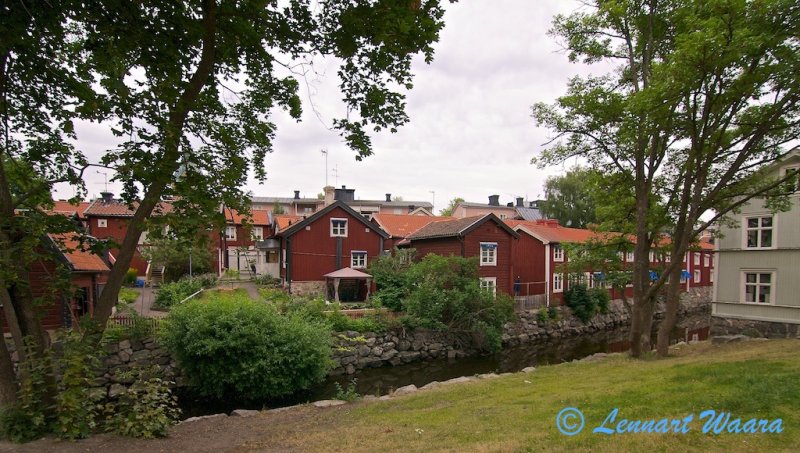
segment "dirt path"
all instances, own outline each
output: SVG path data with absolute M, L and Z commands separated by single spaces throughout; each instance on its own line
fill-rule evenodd
M 46 438 L 22 445 L 0 441 L 0 452 L 112 452 L 116 453 L 167 452 L 272 451 L 296 451 L 283 443 L 282 439 L 295 437 L 304 427 L 313 426 L 317 427 L 326 425 L 336 418 L 335 413 L 342 411 L 349 411 L 353 406 L 334 407 L 321 409 L 308 406 L 286 410 L 265 411 L 251 417 L 216 417 L 180 424 L 172 428 L 168 438 L 151 440 L 133 439 L 107 434 L 96 435 L 90 438 L 74 442 L 64 441 L 52 438 Z

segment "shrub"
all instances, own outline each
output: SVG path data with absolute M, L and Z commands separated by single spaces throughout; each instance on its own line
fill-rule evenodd
M 142 251 L 146 258 L 165 267 L 165 279 L 169 282 L 176 281 L 190 273 L 190 254 L 191 256 L 191 273 L 200 274 L 212 271 L 212 256 L 211 249 L 207 245 L 207 236 L 199 235 L 193 240 L 157 237 L 152 231 L 149 240 L 150 245 Z
M 334 399 L 350 402 L 356 401 L 361 395 L 357 392 L 356 387 L 357 380 L 355 378 L 351 380 L 346 389 L 343 389 L 339 382 L 335 382 L 336 393 L 335 394 Z
M 602 288 L 593 288 L 589 290 L 589 295 L 592 299 L 596 308 L 600 313 L 604 314 L 608 313 L 609 309 L 610 296 L 607 290 Z
M 14 442 L 27 442 L 43 436 L 49 431 L 48 411 L 44 404 L 45 396 L 49 389 L 47 376 L 52 369 L 52 359 L 49 348 L 43 356 L 38 356 L 28 342 L 26 337 L 26 359 L 19 364 L 19 371 L 22 377 L 18 391 L 18 398 L 16 403 L 3 411 L 0 420 L 4 437 Z
M 125 304 L 130 304 L 136 301 L 139 297 L 139 292 L 133 289 L 125 288 L 121 288 L 118 297 L 119 301 Z
M 200 300 L 191 300 L 172 309 L 162 330 L 162 343 L 171 350 L 180 364 L 190 384 L 202 395 L 220 398 L 233 395 L 241 399 L 261 399 L 282 396 L 307 388 L 323 380 L 330 366 L 330 334 L 327 326 L 309 320 L 297 313 L 282 315 L 271 305 L 253 301 L 243 294 L 219 294 Z
M 134 268 L 129 268 L 126 273 L 124 280 L 124 285 L 131 286 L 135 285 L 137 279 L 138 273 L 136 269 Z
M 331 329 L 336 332 L 349 331 L 382 333 L 388 330 L 390 323 L 387 317 L 379 313 L 371 314 L 358 318 L 351 318 L 336 308 L 333 311 L 325 313 L 327 321 Z
M 564 296 L 566 304 L 579 319 L 585 323 L 596 313 L 596 302 L 590 295 L 585 285 L 581 284 L 572 285 L 564 292 Z
M 74 440 L 88 437 L 95 428 L 98 411 L 98 406 L 101 396 L 92 391 L 94 377 L 94 370 L 100 363 L 94 348 L 87 342 L 74 335 L 62 336 L 63 356 L 60 360 L 61 375 L 55 400 L 53 431 L 60 437 L 65 439 Z
M 163 284 L 158 290 L 153 305 L 155 308 L 168 309 L 203 288 L 203 280 L 183 278 L 177 281 Z
M 550 320 L 557 321 L 559 318 L 559 312 L 557 308 L 555 307 L 549 307 L 548 310 L 548 317 Z
M 409 281 L 415 282 L 404 304 L 406 315 L 414 320 L 410 323 L 423 327 L 442 330 L 447 329 L 473 332 L 474 338 L 485 340 L 477 346 L 490 350 L 497 350 L 500 346 L 500 334 L 503 324 L 513 317 L 513 300 L 507 295 L 499 294 L 495 297 L 492 293 L 480 288 L 477 258 L 466 259 L 461 257 L 444 257 L 431 254 L 409 268 Z
M 373 297 L 383 306 L 393 311 L 401 311 L 403 307 L 403 302 L 410 292 L 411 287 L 409 279 L 408 270 L 411 265 L 414 251 L 395 249 L 395 254 L 392 256 L 387 255 L 379 257 L 370 263 L 368 272 L 372 275 L 376 284 L 377 292 Z
M 540 323 L 546 323 L 549 319 L 549 312 L 547 308 L 542 308 L 538 311 L 537 316 L 537 321 Z
M 175 425 L 180 413 L 177 407 L 177 399 L 172 393 L 169 387 L 172 383 L 159 376 L 160 371 L 157 367 L 136 369 L 129 372 L 135 377 L 134 382 L 116 400 L 105 405 L 106 421 L 106 430 L 125 436 L 144 438 L 166 437 L 169 426 Z
M 259 275 L 254 278 L 254 283 L 258 285 L 272 288 L 276 288 L 280 287 L 281 279 L 276 277 L 273 277 L 269 275 Z

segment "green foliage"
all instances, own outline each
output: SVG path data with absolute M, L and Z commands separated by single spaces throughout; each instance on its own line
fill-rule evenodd
M 324 378 L 330 366 L 330 332 L 327 326 L 309 320 L 297 313 L 282 315 L 271 305 L 250 300 L 246 294 L 218 294 L 199 300 L 191 300 L 172 309 L 162 329 L 162 341 L 174 354 L 190 383 L 203 395 L 219 398 L 232 395 L 242 399 L 260 399 L 282 396 L 314 385 Z
M 587 225 L 597 223 L 595 194 L 601 192 L 597 183 L 601 176 L 597 170 L 576 166 L 566 172 L 566 174 L 548 177 L 545 183 L 545 200 L 539 205 L 539 209 L 546 218 L 557 219 L 561 225 L 574 228 L 585 228 Z
M 149 260 L 165 267 L 165 280 L 169 282 L 176 281 L 190 274 L 190 254 L 191 256 L 191 271 L 193 275 L 211 272 L 212 255 L 206 236 L 202 235 L 195 239 L 191 240 L 172 237 L 163 237 L 158 230 L 148 237 L 148 247 L 144 248 L 143 255 Z
M 136 290 L 128 288 L 122 288 L 119 293 L 118 297 L 120 302 L 124 304 L 130 304 L 136 301 L 139 297 L 140 293 Z
M 447 329 L 469 331 L 486 334 L 484 338 L 491 341 L 479 346 L 492 350 L 499 348 L 499 334 L 503 324 L 513 317 L 513 301 L 509 296 L 502 294 L 495 295 L 480 288 L 477 259 L 473 258 L 468 259 L 453 256 L 447 257 L 430 254 L 410 267 L 408 273 L 408 281 L 414 282 L 404 306 L 408 319 L 403 322 L 422 327 L 443 330 Z
M 585 323 L 589 321 L 595 313 L 597 308 L 594 300 L 589 294 L 586 285 L 582 284 L 571 284 L 568 289 L 564 292 L 564 297 L 566 304 L 572 311 L 575 316 Z
M 337 308 L 332 311 L 325 313 L 325 319 L 332 331 L 337 332 L 349 331 L 382 333 L 388 330 L 392 324 L 388 317 L 380 313 L 371 314 L 358 318 L 352 318 L 343 313 L 342 311 Z
M 554 321 L 558 321 L 559 317 L 559 312 L 557 308 L 555 307 L 549 307 L 548 310 L 548 317 L 549 319 Z
M 55 398 L 54 422 L 52 428 L 56 435 L 65 439 L 74 440 L 88 437 L 96 427 L 96 419 L 98 415 L 98 404 L 101 397 L 97 392 L 93 392 L 94 371 L 100 364 L 97 354 L 96 346 L 86 340 L 80 338 L 73 334 L 62 336 L 63 356 L 59 360 L 61 372 L 61 378 L 58 383 L 59 390 Z
M 454 210 L 458 204 L 465 201 L 462 197 L 457 197 L 449 201 L 448 206 L 441 210 L 440 211 L 439 215 L 449 217 L 453 215 Z
M 411 249 L 401 249 L 395 248 L 393 256 L 383 255 L 372 261 L 369 265 L 368 271 L 374 278 L 377 290 L 374 299 L 383 306 L 393 311 L 402 311 L 403 302 L 408 295 L 411 285 L 409 279 L 408 270 L 413 262 L 415 251 Z
M 549 310 L 546 308 L 541 308 L 537 313 L 537 321 L 542 324 L 547 323 L 550 318 L 549 317 Z
M 285 211 L 282 205 L 277 202 L 275 202 L 272 208 L 272 214 L 279 215 L 285 214 Z
M 47 375 L 52 369 L 52 362 L 51 351 L 47 350 L 44 356 L 36 354 L 34 349 L 31 345 L 30 338 L 26 337 L 25 341 L 26 359 L 19 364 L 21 377 L 16 405 L 4 410 L 2 414 L 2 431 L 5 437 L 15 442 L 27 442 L 40 437 L 47 433 L 50 428 L 49 411 L 45 405 L 46 395 L 52 391 L 47 384 Z
M 125 276 L 124 282 L 123 284 L 127 286 L 131 286 L 135 285 L 137 278 L 137 270 L 134 268 L 129 268 Z
M 160 371 L 157 367 L 133 369 L 135 380 L 115 401 L 107 403 L 104 408 L 106 417 L 105 424 L 106 430 L 125 436 L 141 438 L 148 438 L 165 437 L 168 433 L 168 428 L 175 424 L 180 414 L 177 404 L 177 399 L 172 393 L 170 389 L 171 382 L 160 377 Z
M 602 314 L 608 313 L 609 309 L 610 296 L 607 289 L 602 288 L 593 288 L 588 290 L 589 297 L 593 300 L 594 305 L 597 307 L 597 311 Z
M 351 380 L 346 389 L 343 389 L 339 382 L 335 382 L 336 391 L 334 399 L 350 402 L 358 400 L 361 396 L 356 389 L 357 380 L 355 378 Z
M 160 286 L 155 296 L 153 307 L 163 309 L 169 309 L 189 296 L 203 289 L 203 281 L 198 279 L 191 279 L 186 277 L 174 282 L 166 283 Z
M 253 281 L 256 285 L 271 288 L 276 288 L 280 287 L 281 282 L 280 278 L 269 276 L 271 275 L 259 275 L 254 278 Z

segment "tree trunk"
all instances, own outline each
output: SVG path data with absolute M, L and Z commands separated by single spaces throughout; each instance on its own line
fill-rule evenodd
M 677 266 L 672 270 L 667 288 L 665 314 L 664 318 L 659 328 L 657 342 L 657 352 L 658 356 L 663 358 L 668 357 L 670 337 L 670 333 L 676 324 L 678 311 L 680 304 L 680 277 L 682 270 Z
M 647 220 L 649 203 L 647 183 L 639 182 L 636 188 L 636 242 L 635 247 L 633 273 L 632 277 L 634 290 L 633 315 L 631 319 L 630 355 L 635 358 L 641 357 L 643 352 L 649 347 L 649 330 L 652 320 L 652 310 L 647 296 L 649 284 L 649 241 Z M 643 335 L 648 337 L 647 344 L 643 344 Z
M 17 394 L 16 376 L 14 370 L 12 360 L 6 343 L 3 337 L 0 341 L 0 411 L 11 406 L 16 402 Z

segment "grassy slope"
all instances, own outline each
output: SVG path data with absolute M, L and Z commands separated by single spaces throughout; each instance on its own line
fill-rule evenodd
M 252 448 L 269 448 L 278 437 L 282 446 L 307 451 L 397 451 L 401 450 L 486 451 L 562 450 L 595 451 L 724 451 L 797 451 L 800 440 L 800 343 L 796 339 L 713 346 L 707 343 L 684 347 L 668 360 L 634 361 L 620 354 L 596 363 L 573 363 L 544 367 L 531 374 L 516 374 L 496 379 L 443 387 L 390 401 L 332 408 L 295 424 L 275 427 L 284 435 L 246 446 Z M 696 415 L 689 434 L 630 434 L 607 436 L 590 432 L 615 407 L 620 409 L 620 419 L 682 418 L 691 413 Z M 728 410 L 734 418 L 782 418 L 784 431 L 780 434 L 702 434 L 697 416 L 705 409 Z M 563 436 L 555 427 L 555 415 L 567 405 L 582 409 L 587 421 L 583 432 L 573 437 Z

